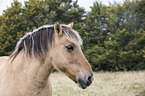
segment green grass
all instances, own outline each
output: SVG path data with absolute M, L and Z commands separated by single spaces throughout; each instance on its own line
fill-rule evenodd
M 52 73 L 51 76 L 51 80 L 53 91 L 53 96 L 145 96 L 145 71 L 142 71 L 138 72 L 117 72 L 113 73 L 109 72 L 101 73 L 102 72 L 96 73 L 94 73 L 94 78 L 95 78 L 91 86 L 90 86 L 86 89 L 82 89 L 78 87 L 75 83 L 62 73 Z

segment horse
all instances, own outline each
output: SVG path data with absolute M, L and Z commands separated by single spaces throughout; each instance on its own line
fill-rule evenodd
M 73 24 L 73 23 L 66 25 L 58 22 L 53 25 L 43 25 L 43 26 L 36 29 L 31 32 L 26 33 L 22 38 L 20 38 L 16 45 L 14 52 L 9 56 L 6 56 L 0 57 L 0 96 L 52 96 L 52 89 L 50 79 L 50 75 L 54 69 L 56 69 L 64 74 L 77 84 L 83 89 L 87 88 L 92 83 L 93 79 L 93 72 L 91 67 L 89 63 L 83 54 L 82 50 L 81 49 L 82 44 L 82 40 L 78 32 L 73 29 L 72 30 Z M 64 83 L 65 85 L 65 82 L 61 82 Z

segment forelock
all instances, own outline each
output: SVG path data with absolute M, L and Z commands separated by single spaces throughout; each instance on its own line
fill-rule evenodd
M 74 30 L 66 25 L 62 25 L 62 29 L 64 34 L 66 38 L 67 39 L 73 43 L 78 46 L 81 46 L 83 42 L 80 36 L 77 31 Z

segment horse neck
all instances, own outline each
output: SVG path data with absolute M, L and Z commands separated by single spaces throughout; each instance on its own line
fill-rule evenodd
M 28 81 L 26 82 L 30 82 L 30 83 L 35 85 L 36 86 L 40 87 L 45 86 L 45 82 L 47 83 L 49 77 L 53 69 L 53 67 L 51 63 L 52 62 L 48 62 L 48 57 L 47 59 L 43 58 L 45 59 L 39 59 L 31 57 L 31 58 L 24 55 L 24 52 L 23 51 L 19 53 L 15 59 L 10 65 L 11 65 L 8 69 L 10 72 L 19 73 L 21 74 L 16 74 L 21 76 L 17 76 L 16 75 L 17 79 L 22 78 L 23 75 L 24 77 L 24 79 Z

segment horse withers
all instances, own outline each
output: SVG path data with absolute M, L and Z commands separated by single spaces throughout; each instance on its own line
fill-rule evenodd
M 81 51 L 82 40 L 77 31 L 76 31 L 72 29 L 73 23 L 68 24 L 70 25 L 61 24 L 57 23 L 53 25 L 45 25 L 36 29 L 32 32 L 27 33 L 26 35 L 21 38 L 20 39 L 17 44 L 14 52 L 11 56 L 7 57 L 1 57 L 0 60 L 0 96 L 50 96 L 52 95 L 52 91 L 51 84 L 49 78 L 49 77 L 51 73 L 54 68 L 62 72 L 66 75 L 76 83 L 83 89 L 87 88 L 92 82 L 93 80 L 93 72 L 89 63 L 83 54 L 82 49 Z

